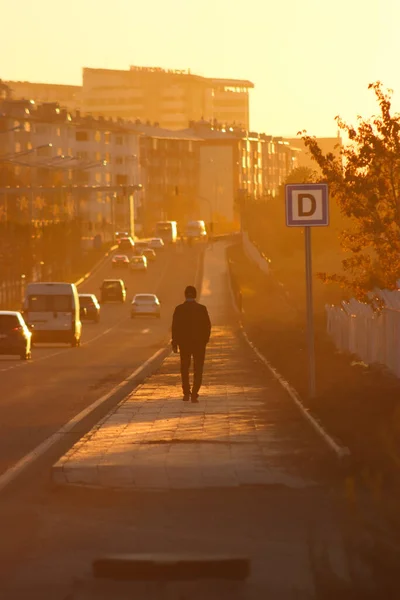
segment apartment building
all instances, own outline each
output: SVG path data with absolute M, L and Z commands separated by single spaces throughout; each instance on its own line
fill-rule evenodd
M 0 126 L 2 146 L 0 168 L 7 169 L 8 183 L 4 180 L 0 200 L 1 208 L 0 219 L 19 222 L 28 221 L 37 225 L 67 219 L 78 219 L 82 224 L 82 236 L 92 237 L 98 234 L 104 239 L 110 239 L 115 227 L 133 225 L 127 222 L 134 216 L 134 187 L 140 185 L 139 150 L 139 132 L 122 121 L 115 121 L 84 116 L 78 111 L 72 114 L 55 103 L 38 104 L 24 100 L 4 100 L 0 105 Z M 4 184 L 15 188 L 8 191 L 4 189 Z
M 288 176 L 293 170 L 299 166 L 301 150 L 292 144 L 290 140 L 279 137 L 268 136 L 261 133 L 262 144 L 262 180 L 263 194 L 275 197 L 278 193 L 280 188 L 285 182 Z
M 302 139 L 300 138 L 290 138 L 288 141 L 291 146 L 298 149 L 298 166 L 308 168 L 319 173 L 321 172 L 317 164 L 312 158 Z M 339 131 L 337 137 L 319 138 L 315 138 L 324 155 L 331 153 L 339 158 L 342 147 L 342 141 Z
M 23 81 L 7 81 L 6 83 L 9 87 L 13 98 L 19 100 L 33 100 L 36 104 L 47 103 L 57 103 L 62 107 L 70 111 L 80 110 L 80 106 L 81 86 L 64 85 L 60 84 L 39 83 Z
M 94 116 L 119 117 L 129 120 L 138 120 L 151 123 L 158 123 L 160 127 L 174 130 L 185 129 L 190 121 L 203 119 L 225 123 L 235 122 L 248 130 L 249 124 L 249 90 L 255 86 L 251 81 L 207 78 L 193 74 L 189 71 L 167 70 L 156 67 L 145 67 L 131 66 L 129 70 L 116 70 L 83 68 L 82 110 Z
M 189 220 L 199 218 L 198 196 L 199 176 L 199 147 L 197 138 L 182 132 L 177 132 L 143 124 L 136 124 L 137 129 L 141 131 L 140 144 L 140 164 L 142 172 L 141 179 L 143 183 L 142 204 L 138 212 L 138 221 L 146 234 L 151 234 L 155 223 L 160 220 L 176 220 L 181 227 Z
M 181 133 L 197 137 L 199 144 L 199 182 L 198 195 L 200 206 L 200 218 L 218 224 L 218 228 L 230 230 L 238 226 L 240 207 L 244 198 L 261 198 L 268 195 L 275 196 L 289 174 L 296 167 L 299 150 L 291 146 L 287 140 L 248 131 L 234 125 L 228 127 L 202 120 L 197 122 L 190 122 L 190 128 Z

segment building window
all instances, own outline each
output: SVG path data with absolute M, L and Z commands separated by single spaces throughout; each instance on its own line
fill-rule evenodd
M 88 141 L 88 132 L 84 131 L 77 131 L 76 134 L 76 141 L 82 142 L 83 141 Z
M 96 131 L 95 134 L 95 140 L 96 142 L 100 142 L 101 140 L 101 133 L 100 131 Z
M 110 153 L 106 152 L 108 153 L 105 153 L 105 160 L 108 164 L 109 163 L 111 162 L 111 158 Z
M 102 177 L 100 172 L 97 172 L 95 175 L 95 179 L 97 184 L 100 184 L 102 180 Z
M 127 175 L 116 175 L 116 185 L 126 185 L 127 183 Z
M 95 155 L 95 160 L 97 161 L 101 161 L 101 154 L 100 152 L 96 152 Z
M 24 129 L 26 132 L 30 132 L 31 130 L 31 126 L 30 122 L 26 121 L 24 124 Z
M 116 159 L 116 164 L 119 165 L 123 165 L 123 157 L 119 156 L 117 156 Z
M 26 145 L 26 149 L 29 150 L 33 149 L 31 148 L 33 147 L 31 142 L 29 140 Z
M 110 132 L 105 132 L 104 135 L 104 142 L 105 144 L 109 144 L 110 142 Z
M 39 148 L 36 150 L 37 156 L 44 157 L 50 157 L 52 153 L 51 151 L 51 147 L 45 146 L 46 147 Z
M 42 125 L 36 125 L 35 128 L 35 132 L 39 135 L 45 135 L 47 132 L 47 127 L 46 127 Z
M 111 174 L 107 172 L 105 176 L 106 183 L 109 184 L 111 183 Z
M 152 143 L 152 148 L 153 150 L 157 150 L 158 142 L 159 141 L 155 138 L 153 138 Z
M 57 151 L 57 156 L 62 156 L 63 154 L 62 148 L 58 148 Z
M 123 145 L 123 137 L 121 136 L 117 136 L 116 139 L 116 144 L 119 145 Z
M 77 173 L 77 177 L 78 183 L 84 184 L 88 184 L 90 175 L 89 174 L 87 171 L 78 171 Z
M 57 127 L 56 130 L 56 134 L 59 138 L 61 135 L 61 131 L 60 127 Z

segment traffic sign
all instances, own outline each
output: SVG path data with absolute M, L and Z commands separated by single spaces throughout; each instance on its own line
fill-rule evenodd
M 317 226 L 329 226 L 328 188 L 327 184 L 305 184 L 287 184 L 285 188 L 286 210 L 286 223 L 288 227 L 304 227 L 305 253 L 306 302 L 307 314 L 307 334 L 308 356 L 309 395 L 311 399 L 316 396 L 315 352 L 313 312 L 312 273 L 311 228 Z
M 328 186 L 325 184 L 286 184 L 286 223 L 288 227 L 321 226 L 329 226 Z

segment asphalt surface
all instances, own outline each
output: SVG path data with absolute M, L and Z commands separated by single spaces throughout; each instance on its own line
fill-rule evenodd
M 226 278 L 215 270 L 214 259 L 221 256 L 216 245 L 205 253 L 203 299 L 208 306 L 218 308 L 220 318 L 213 317 L 213 338 L 219 349 L 206 369 L 204 403 L 215 400 L 213 429 L 218 437 L 218 416 L 228 395 L 231 403 L 240 395 L 243 406 L 233 415 L 229 406 L 227 415 L 234 427 L 247 420 L 253 394 L 260 396 L 259 409 L 248 422 L 259 434 L 262 414 L 269 410 L 265 433 L 273 437 L 266 447 L 269 465 L 274 476 L 268 483 L 223 488 L 217 480 L 212 487 L 195 489 L 168 489 L 160 491 L 104 489 L 57 485 L 51 477 L 51 467 L 76 440 L 79 432 L 70 435 L 39 460 L 15 483 L 0 493 L 0 599 L 15 600 L 128 600 L 135 598 L 160 600 L 209 598 L 219 600 L 272 598 L 282 600 L 306 600 L 328 598 L 332 579 L 328 576 L 319 586 L 319 595 L 314 593 L 319 571 L 327 568 L 327 559 L 334 565 L 334 576 L 343 576 L 342 524 L 337 490 L 328 483 L 332 467 L 330 455 L 269 371 L 265 370 L 239 336 L 237 318 L 233 313 Z M 20 409 L 14 413 L 15 425 L 11 431 L 2 423 L 10 445 L 13 433 L 19 440 L 19 448 L 31 446 L 57 427 L 120 380 L 140 362 L 139 357 L 147 358 L 168 338 L 172 308 L 180 299 L 183 285 L 194 280 L 199 263 L 199 248 L 194 248 L 183 255 L 167 256 L 154 269 L 154 284 L 163 302 L 164 314 L 160 321 L 130 321 L 127 306 L 107 306 L 100 327 L 105 327 L 103 337 L 95 339 L 103 330 L 93 326 L 92 342 L 79 349 L 56 349 L 65 353 L 51 358 L 52 348 L 37 349 L 37 360 L 44 352 L 48 359 L 3 373 L 14 378 L 14 386 L 21 385 L 22 373 L 38 369 L 36 396 L 25 387 L 26 403 L 16 397 Z M 215 581 L 174 583 L 165 587 L 155 582 L 141 584 L 92 578 L 91 567 L 93 560 L 112 553 L 158 553 L 188 555 L 199 553 L 208 556 L 217 554 L 242 556 L 251 560 L 251 575 L 245 586 Z M 144 396 L 171 392 L 172 403 L 180 394 L 177 360 L 167 362 L 137 391 Z M 222 455 L 223 439 L 214 451 L 206 439 L 211 470 L 220 463 L 219 479 L 227 474 Z M 280 476 L 282 471 L 313 479 L 310 486 L 292 486 Z M 46 375 L 58 379 L 47 387 L 41 369 L 47 362 Z M 181 453 L 188 445 L 188 439 L 174 444 Z M 87 288 L 97 285 L 104 275 L 100 271 Z M 246 464 L 256 466 L 256 460 L 246 454 Z M 135 292 L 135 283 L 128 283 L 130 298 Z M 7 452 L 7 445 L 1 440 L 0 455 Z M 29 418 L 22 412 L 30 403 Z M 190 434 L 192 421 L 188 421 L 186 433 Z M 242 361 L 246 363 L 246 373 L 242 376 Z M 253 450 L 247 439 L 243 447 Z M 29 422 L 36 421 L 36 427 L 27 427 Z M 31 444 L 24 438 L 29 430 Z M 236 360 L 231 358 L 231 349 L 236 353 Z M 92 330 L 87 326 L 87 341 Z
M 82 410 L 122 381 L 169 341 L 171 317 L 174 306 L 182 300 L 184 286 L 194 284 L 201 265 L 201 250 L 199 246 L 179 252 L 168 248 L 158 253 L 156 262 L 149 264 L 148 273 L 142 273 L 113 269 L 111 265 L 111 257 L 92 274 L 79 288 L 80 292 L 98 294 L 102 279 L 120 277 L 124 279 L 127 287 L 127 303 L 108 303 L 101 306 L 101 321 L 97 324 L 84 322 L 81 348 L 72 348 L 66 345 L 41 344 L 34 347 L 31 361 L 23 362 L 15 357 L 0 357 L 0 475 L 51 435 Z M 141 292 L 156 293 L 161 301 L 161 320 L 150 317 L 130 318 L 130 303 L 134 295 Z

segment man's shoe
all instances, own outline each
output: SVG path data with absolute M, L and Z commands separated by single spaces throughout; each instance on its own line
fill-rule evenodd
M 190 394 L 184 394 L 183 399 L 183 401 L 189 401 L 190 399 Z
M 191 398 L 191 402 L 194 403 L 199 403 L 198 397 L 200 396 L 197 394 L 192 394 Z

